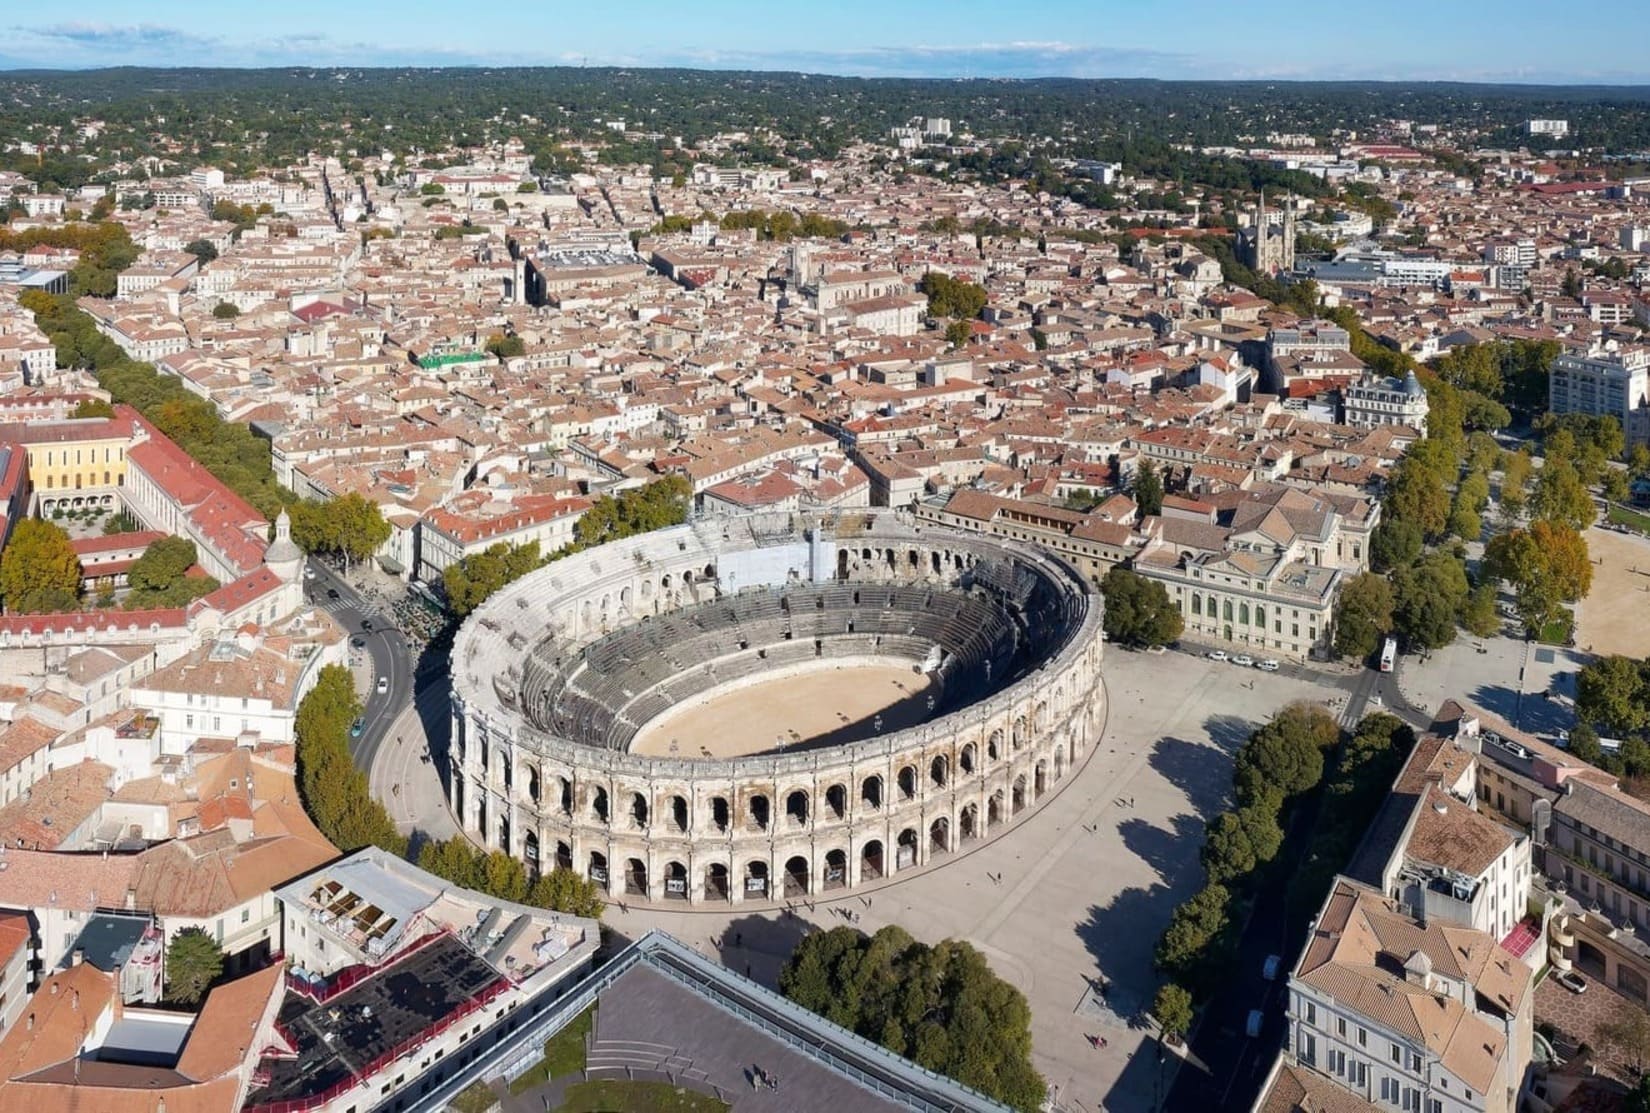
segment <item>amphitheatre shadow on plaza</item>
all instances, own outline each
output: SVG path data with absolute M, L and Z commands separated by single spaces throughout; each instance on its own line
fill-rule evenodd
M 821 929 L 802 917 L 776 911 L 764 914 L 751 914 L 734 919 L 714 942 L 718 959 L 727 968 L 770 986 L 776 985 L 778 974 L 803 938 Z
M 1118 826 L 1125 847 L 1152 868 L 1158 876 L 1166 881 L 1187 870 L 1196 857 L 1196 848 L 1201 845 L 1204 825 L 1196 816 L 1181 812 L 1170 819 L 1168 829 L 1142 818 L 1130 818 Z
M 1224 804 L 1231 789 L 1232 759 L 1228 749 L 1171 736 L 1161 740 L 1153 750 L 1150 759 L 1151 768 L 1185 794 L 1193 810 L 1200 814 L 1210 814 Z
M 1470 698 L 1474 705 L 1499 717 L 1523 731 L 1540 735 L 1550 735 L 1573 727 L 1575 718 L 1573 708 L 1566 702 L 1544 698 L 1541 692 L 1528 692 L 1521 694 L 1514 689 L 1496 685 L 1482 685 L 1473 691 Z
M 1238 716 L 1228 715 L 1214 715 L 1205 720 L 1203 724 L 1212 744 L 1228 756 L 1233 756 L 1255 729 L 1256 723 Z

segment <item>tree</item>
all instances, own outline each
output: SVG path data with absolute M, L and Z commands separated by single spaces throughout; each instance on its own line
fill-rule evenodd
M 956 279 L 940 271 L 929 271 L 922 278 L 918 288 L 928 297 L 930 313 L 934 316 L 965 320 L 977 318 L 984 309 L 988 301 L 988 295 L 983 286 L 963 280 Z
M 1154 998 L 1151 1014 L 1158 1022 L 1163 1037 L 1171 1043 L 1178 1043 L 1188 1032 L 1193 1019 L 1193 1005 L 1191 995 L 1185 988 L 1171 982 L 1160 986 Z
M 1462 612 L 1461 623 L 1469 632 L 1478 637 L 1490 637 L 1500 629 L 1500 621 L 1496 607 L 1497 593 L 1493 583 L 1484 582 L 1473 589 Z
M 1650 1065 L 1650 1014 L 1641 1008 L 1628 1007 L 1617 1010 L 1614 1019 L 1595 1028 L 1595 1038 L 1635 1075 L 1643 1076 Z
M 1173 977 L 1196 979 L 1200 966 L 1209 956 L 1212 946 L 1227 926 L 1230 895 L 1223 885 L 1210 883 L 1176 908 L 1155 949 L 1154 962 L 1159 970 Z
M 103 400 L 93 398 L 80 401 L 71 413 L 71 419 L 106 418 L 111 418 L 116 415 L 112 405 Z
M 965 320 L 952 320 L 946 326 L 944 332 L 947 343 L 953 348 L 961 348 L 967 345 L 972 335 L 972 329 L 970 323 Z
M 1154 465 L 1147 459 L 1141 463 L 1135 477 L 1132 494 L 1141 516 L 1160 515 L 1165 492 L 1162 479 Z
M 195 256 L 200 266 L 204 266 L 219 257 L 216 247 L 210 242 L 204 239 L 198 239 L 191 242 L 184 247 L 184 252 Z
M 1568 267 L 1561 284 L 1561 292 L 1563 297 L 1573 300 L 1579 299 L 1583 291 L 1582 281 L 1573 267 Z
M 350 670 L 337 664 L 321 668 L 314 686 L 299 704 L 295 725 L 299 790 L 308 813 L 324 836 L 344 853 L 372 844 L 400 857 L 406 853 L 406 838 L 401 836 L 381 803 L 370 794 L 365 773 L 356 766 L 348 751 L 348 729 L 362 711 Z
M 335 552 L 345 557 L 346 563 L 368 559 L 390 539 L 392 529 L 376 503 L 355 491 L 321 502 L 299 502 L 289 508 L 293 541 L 307 552 Z
M 1523 510 L 1527 500 L 1527 490 L 1533 467 L 1532 458 L 1526 449 L 1507 456 L 1503 463 L 1500 490 L 1500 500 L 1504 510 L 1515 519 Z
M 523 355 L 526 350 L 526 343 L 520 336 L 513 333 L 509 334 L 495 333 L 488 338 L 484 349 L 500 359 L 512 358 Z
M 1495 536 L 1486 547 L 1482 567 L 1484 575 L 1491 581 L 1504 581 L 1514 588 L 1521 617 L 1527 631 L 1537 632 L 1556 617 L 1559 603 L 1579 601 L 1591 588 L 1592 566 L 1584 536 L 1568 526 L 1538 519 L 1527 531 L 1517 529 Z
M 1650 722 L 1650 693 L 1647 689 L 1644 666 L 1624 656 L 1610 655 L 1590 663 L 1582 669 L 1577 681 L 1576 709 L 1579 721 L 1595 724 L 1617 737 L 1640 730 Z
M 931 1070 L 944 1073 L 1018 1110 L 1038 1111 L 1046 1097 L 1046 1084 L 1031 1064 L 1030 1011 L 1022 992 L 993 973 L 982 955 L 969 943 L 949 939 L 929 947 L 892 925 L 869 937 L 848 926 L 805 935 L 780 974 L 779 988 L 789 999 Z
M 518 545 L 500 542 L 449 565 L 443 572 L 443 584 L 449 606 L 455 615 L 462 618 L 470 613 L 499 589 L 542 564 L 537 540 Z
M 1532 513 L 1536 518 L 1566 525 L 1576 530 L 1583 530 L 1589 527 L 1595 518 L 1595 505 L 1574 466 L 1566 460 L 1548 458 L 1537 478 L 1530 504 Z
M 0 557 L 0 599 L 6 612 L 14 614 L 52 613 L 74 609 L 78 604 L 81 576 L 78 558 L 66 532 L 54 524 L 33 518 L 19 522 Z
M 535 878 L 528 891 L 527 903 L 571 915 L 599 919 L 603 913 L 605 905 L 602 896 L 602 890 L 594 881 L 571 869 L 558 867 Z
M 1394 594 L 1394 619 L 1396 627 L 1413 646 L 1425 649 L 1441 648 L 1453 641 L 1458 618 L 1471 592 L 1462 561 L 1450 552 L 1439 550 L 1428 554 L 1413 566 L 1395 570 L 1392 579 Z
M 1370 554 L 1374 569 L 1380 573 L 1413 564 L 1419 557 L 1424 546 L 1424 541 L 1419 525 L 1403 518 L 1385 517 L 1378 526 L 1371 537 Z
M 1110 640 L 1131 645 L 1166 645 L 1178 639 L 1183 629 L 1183 618 L 1179 609 L 1170 599 L 1164 586 L 1117 564 L 1107 574 L 1101 584 L 1105 600 L 1104 630 Z
M 1407 456 L 1395 469 L 1384 504 L 1386 514 L 1415 524 L 1425 539 L 1439 539 L 1447 531 L 1451 500 L 1444 478 L 1434 470 L 1417 464 L 1413 456 Z
M 188 927 L 177 932 L 166 947 L 165 996 L 168 1002 L 185 1005 L 194 1005 L 200 1002 L 211 985 L 223 972 L 225 955 L 213 937 L 198 927 Z
M 1218 816 L 1207 832 L 1201 854 L 1202 861 L 1210 882 L 1227 885 L 1240 880 L 1275 857 L 1282 843 L 1283 834 L 1279 822 L 1275 796 L 1267 798 Z
M 190 569 L 195 567 L 198 557 L 195 543 L 187 538 L 173 536 L 160 539 L 149 545 L 128 572 L 129 593 L 125 605 L 128 610 L 182 606 L 218 588 L 218 581 L 206 575 L 189 576 Z
M 1339 729 L 1333 717 L 1320 705 L 1296 702 L 1287 706 L 1254 732 L 1238 752 L 1234 767 L 1234 784 L 1239 800 L 1247 804 L 1275 795 L 1286 797 L 1306 791 L 1321 781 L 1324 765 L 1324 751 L 1338 739 Z
M 1628 1092 L 1623 1107 L 1625 1113 L 1650 1113 L 1650 1074 L 1641 1074 L 1637 1081 Z M 1640 1010 L 1630 1009 L 1626 1011 L 1636 1012 Z
M 240 316 L 240 309 L 233 302 L 221 301 L 213 307 L 212 316 L 218 320 L 232 320 Z
M 1595 765 L 1600 765 L 1604 756 L 1597 731 L 1585 722 L 1578 722 L 1570 733 L 1568 750 L 1579 760 Z
M 1392 586 L 1383 576 L 1366 572 L 1354 577 L 1343 587 L 1337 609 L 1334 648 L 1339 656 L 1362 660 L 1373 654 L 1388 631 L 1392 629 L 1394 600 Z
M 460 834 L 445 840 L 431 840 L 424 843 L 420 850 L 417 862 L 418 867 L 461 888 L 478 890 L 482 888 L 480 866 L 481 856 L 471 843 Z

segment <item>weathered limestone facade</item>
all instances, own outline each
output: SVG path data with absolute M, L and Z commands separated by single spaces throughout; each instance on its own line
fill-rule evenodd
M 712 520 L 619 542 L 558 562 L 507 587 L 469 618 L 454 644 L 451 804 L 472 840 L 523 857 L 532 869 L 569 866 L 602 882 L 615 899 L 710 901 L 769 900 L 828 892 L 924 865 L 1007 829 L 1085 759 L 1102 723 L 1100 596 L 1069 566 L 1033 547 L 922 525 L 899 511 L 868 511 L 819 516 L 776 514 Z M 834 747 L 720 760 L 645 757 L 618 748 L 639 727 L 619 714 L 602 745 L 573 740 L 543 728 L 552 711 L 529 715 L 545 668 L 535 665 L 535 652 L 553 639 L 574 658 L 611 632 L 712 599 L 762 599 L 734 581 L 759 549 L 770 567 L 794 558 L 785 580 L 767 586 L 809 588 L 809 599 L 879 595 L 903 586 L 953 592 L 1003 569 L 1044 608 L 1029 635 L 1037 662 L 1015 682 L 912 728 Z M 918 640 L 861 634 L 740 644 L 727 658 L 735 674 L 761 679 L 768 649 L 840 659 L 873 653 L 917 660 Z M 628 708 L 645 702 L 627 688 Z

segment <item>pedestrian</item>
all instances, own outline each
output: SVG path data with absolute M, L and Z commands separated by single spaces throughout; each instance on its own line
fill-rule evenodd
M 1101 1037 L 1099 1041 L 1099 1048 L 1104 1049 L 1108 1047 L 1108 1043 L 1107 1038 Z
M 742 932 L 736 932 L 735 937 L 735 946 L 738 947 L 742 946 Z
M 752 972 L 751 964 L 747 962 L 745 968 L 745 973 L 747 977 L 751 977 L 751 970 Z

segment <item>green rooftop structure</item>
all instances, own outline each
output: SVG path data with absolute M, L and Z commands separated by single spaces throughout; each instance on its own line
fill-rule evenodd
M 420 358 L 417 362 L 422 369 L 435 370 L 455 365 L 485 361 L 491 358 L 486 352 L 461 352 L 428 355 Z

